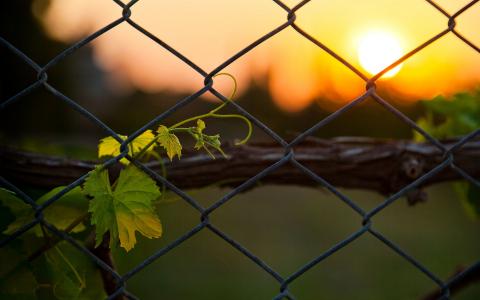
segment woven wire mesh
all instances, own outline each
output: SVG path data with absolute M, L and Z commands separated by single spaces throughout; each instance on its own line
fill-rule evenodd
M 370 234 L 384 244 L 436 284 L 441 290 L 440 299 L 450 299 L 450 287 L 469 272 L 480 268 L 480 260 L 448 280 L 444 281 L 403 249 L 374 228 L 374 217 L 397 200 L 446 168 L 453 169 L 469 182 L 480 188 L 480 181 L 474 178 L 455 164 L 455 152 L 464 145 L 479 135 L 480 128 L 465 136 L 452 146 L 447 147 L 422 129 L 412 120 L 379 95 L 376 90 L 376 81 L 383 75 L 448 34 L 452 34 L 480 54 L 480 48 L 456 30 L 456 19 L 480 0 L 472 1 L 453 14 L 447 12 L 434 1 L 425 1 L 445 16 L 446 28 L 404 55 L 385 69 L 372 77 L 367 76 L 327 46 L 304 30 L 295 23 L 297 15 L 309 1 L 305 0 L 291 8 L 279 0 L 272 1 L 286 12 L 286 21 L 251 43 L 208 73 L 174 48 L 141 26 L 132 19 L 132 8 L 139 0 L 124 3 L 119 0 L 112 0 L 122 8 L 121 16 L 106 26 L 72 45 L 43 66 L 39 65 L 1 36 L 0 43 L 17 56 L 37 72 L 37 79 L 26 88 L 1 103 L 0 111 L 7 110 L 9 106 L 35 90 L 43 88 L 116 139 L 121 145 L 121 154 L 105 162 L 102 167 L 107 168 L 125 157 L 156 181 L 177 194 L 197 211 L 200 219 L 197 225 L 168 245 L 160 249 L 124 274 L 118 273 L 84 246 L 67 234 L 46 221 L 43 215 L 43 211 L 65 194 L 84 182 L 88 174 L 83 175 L 45 202 L 40 205 L 5 178 L 0 176 L 0 184 L 14 192 L 33 208 L 35 215 L 34 219 L 0 242 L 1 248 L 19 237 L 39 223 L 57 237 L 67 241 L 90 258 L 98 267 L 111 274 L 117 283 L 116 291 L 107 297 L 112 300 L 122 294 L 130 299 L 138 299 L 125 289 L 127 281 L 162 256 L 171 251 L 201 231 L 208 229 L 247 257 L 262 270 L 278 281 L 279 291 L 272 299 L 296 299 L 289 290 L 289 285 L 318 264 L 349 245 L 365 234 Z M 204 78 L 204 87 L 181 100 L 134 132 L 125 140 L 93 114 L 50 84 L 48 80 L 48 70 L 78 50 L 122 23 L 127 23 L 137 31 L 174 55 Z M 204 93 L 210 93 L 236 110 L 281 145 L 285 151 L 284 156 L 279 160 L 232 190 L 209 207 L 204 207 L 196 200 L 141 162 L 128 155 L 128 145 L 143 132 L 153 127 L 182 107 L 200 98 Z M 236 103 L 231 101 L 214 88 L 214 76 L 241 57 L 290 26 L 299 34 L 327 53 L 354 73 L 365 82 L 365 92 L 288 142 Z M 291 163 L 309 177 L 330 191 L 358 214 L 363 220 L 356 231 L 287 276 L 282 276 L 264 261 L 212 223 L 209 218 L 210 214 L 219 209 L 238 194 L 254 185 L 263 178 L 287 163 Z M 368 98 L 371 98 L 404 123 L 420 134 L 443 154 L 444 160 L 435 167 L 395 193 L 369 211 L 365 211 L 351 199 L 324 179 L 296 160 L 294 147 L 311 135 Z

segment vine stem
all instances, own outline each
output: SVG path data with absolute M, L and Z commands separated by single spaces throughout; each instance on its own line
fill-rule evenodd
M 177 123 L 169 128 L 174 129 L 176 129 L 175 128 L 188 123 L 194 121 L 198 119 L 210 117 L 227 105 L 228 102 L 232 100 L 235 96 L 237 91 L 237 82 L 235 78 L 235 77 L 228 73 L 219 73 L 214 76 L 214 77 L 221 76 L 227 76 L 231 78 L 234 84 L 234 87 L 232 92 L 230 96 L 227 100 L 217 107 L 209 112 L 205 114 L 193 117 L 190 118 Z M 248 119 L 247 122 L 251 122 Z
M 184 132 L 193 133 L 194 127 L 179 127 L 181 126 L 195 121 L 200 119 L 213 118 L 235 118 L 239 119 L 243 121 L 247 124 L 248 130 L 246 137 L 240 141 L 235 143 L 237 145 L 241 145 L 246 143 L 250 138 L 252 134 L 253 128 L 251 121 L 247 118 L 239 114 L 216 114 L 223 108 L 235 97 L 237 90 L 237 82 L 234 76 L 228 73 L 218 73 L 213 77 L 222 76 L 227 76 L 233 80 L 234 86 L 233 90 L 227 100 L 218 106 L 207 113 L 189 118 L 179 122 L 169 127 L 168 130 L 174 132 Z M 152 145 L 161 137 L 157 135 L 144 147 L 133 158 L 141 158 Z

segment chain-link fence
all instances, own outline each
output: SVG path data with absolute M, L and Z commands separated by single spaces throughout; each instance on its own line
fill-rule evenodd
M 126 290 L 126 284 L 131 278 L 162 256 L 171 251 L 201 231 L 208 230 L 217 235 L 248 258 L 262 270 L 278 281 L 279 291 L 277 295 L 273 295 L 273 299 L 296 299 L 289 289 L 290 283 L 301 279 L 302 275 L 337 252 L 343 249 L 365 234 L 370 234 L 384 244 L 436 284 L 441 290 L 441 299 L 450 299 L 450 287 L 460 280 L 470 272 L 480 268 L 480 261 L 471 266 L 447 281 L 443 280 L 405 251 L 374 228 L 374 217 L 390 205 L 446 168 L 450 168 L 479 188 L 480 182 L 456 165 L 455 152 L 480 133 L 479 129 L 465 136 L 452 146 L 447 147 L 422 129 L 412 120 L 379 95 L 376 90 L 376 81 L 387 72 L 446 35 L 454 35 L 479 53 L 480 49 L 456 30 L 456 20 L 466 11 L 476 4 L 478 0 L 472 1 L 453 14 L 449 14 L 435 2 L 427 0 L 430 5 L 445 16 L 445 29 L 420 45 L 377 74 L 370 78 L 363 73 L 327 46 L 305 31 L 295 23 L 297 15 L 309 1 L 303 1 L 291 8 L 278 0 L 272 1 L 285 11 L 286 21 L 251 43 L 210 72 L 204 70 L 170 45 L 166 43 L 133 20 L 131 9 L 139 0 L 135 0 L 126 4 L 119 0 L 113 1 L 124 9 L 121 16 L 116 20 L 66 49 L 43 66 L 39 65 L 6 40 L 0 36 L 0 43 L 16 55 L 37 72 L 37 78 L 32 84 L 9 99 L 2 99 L 1 111 L 8 110 L 9 106 L 35 90 L 43 88 L 111 135 L 121 144 L 121 154 L 102 165 L 107 168 L 118 162 L 122 158 L 126 158 L 160 184 L 165 186 L 183 199 L 197 211 L 200 221 L 196 226 L 170 244 L 160 249 L 125 274 L 119 274 L 105 262 L 65 232 L 58 229 L 44 219 L 43 211 L 68 192 L 82 184 L 87 179 L 87 174 L 70 183 L 67 187 L 47 201 L 40 205 L 5 178 L 0 176 L 1 185 L 14 192 L 33 208 L 35 215 L 34 219 L 0 242 L 4 246 L 22 235 L 36 225 L 40 224 L 57 237 L 68 242 L 91 259 L 100 268 L 111 275 L 117 284 L 114 292 L 107 299 L 114 299 L 121 295 L 133 299 L 137 298 Z M 141 34 L 157 43 L 159 47 L 167 50 L 191 68 L 204 77 L 204 87 L 180 101 L 131 134 L 124 142 L 118 134 L 94 115 L 51 85 L 48 80 L 48 73 L 51 68 L 78 50 L 122 23 L 127 23 Z M 128 154 L 128 144 L 145 131 L 157 125 L 164 119 L 195 100 L 205 93 L 210 93 L 236 110 L 281 145 L 285 151 L 284 156 L 279 160 L 232 190 L 209 207 L 204 207 L 196 200 L 174 185 L 165 178 Z M 241 57 L 254 49 L 288 27 L 292 28 L 302 36 L 329 54 L 359 77 L 365 82 L 366 91 L 307 130 L 297 136 L 291 142 L 287 142 L 275 132 L 236 103 L 231 101 L 214 88 L 214 76 Z M 287 276 L 282 276 L 265 262 L 210 221 L 209 216 L 237 195 L 287 163 L 291 163 L 308 176 L 331 192 L 362 217 L 362 221 L 358 230 L 302 266 L 298 270 Z M 318 130 L 367 99 L 371 98 L 404 123 L 420 134 L 443 154 L 444 159 L 440 164 L 386 199 L 370 211 L 365 211 L 354 201 L 296 159 L 294 147 Z

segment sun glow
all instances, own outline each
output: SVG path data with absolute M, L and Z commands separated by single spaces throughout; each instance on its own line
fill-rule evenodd
M 402 56 L 402 48 L 398 39 L 391 33 L 383 31 L 370 31 L 364 35 L 359 39 L 357 51 L 358 51 L 358 58 L 361 66 L 368 72 L 373 75 L 378 73 L 390 65 Z M 400 71 L 402 63 L 383 75 L 382 78 L 387 78 L 392 77 Z
M 447 25 L 444 16 L 421 1 L 411 0 L 377 0 L 361 1 L 340 0 L 336 1 L 312 1 L 298 12 L 300 17 L 295 21 L 303 30 L 351 64 L 367 74 L 376 74 L 402 56 L 431 38 Z M 336 109 L 365 92 L 365 82 L 348 68 L 295 31 L 286 29 L 253 49 L 222 70 L 235 76 L 238 82 L 238 98 L 252 86 L 267 87 L 276 104 L 284 110 L 294 112 L 308 108 L 314 102 L 327 110 Z M 268 1 L 248 0 L 236 1 L 207 0 L 203 1 L 140 1 L 132 8 L 136 20 L 153 34 L 188 58 L 208 73 L 271 29 L 276 27 L 285 17 L 284 11 Z M 150 93 L 165 91 L 191 94 L 204 87 L 203 77 L 186 64 L 159 45 L 125 24 L 121 24 L 89 43 L 96 64 L 105 74 L 109 88 L 116 93 L 127 93 L 136 89 Z M 453 34 L 447 34 L 408 59 L 401 65 L 383 75 L 380 79 L 394 76 L 395 80 L 386 80 L 382 85 L 382 90 L 389 93 L 393 101 L 402 103 L 432 98 L 439 94 L 446 95 L 480 86 L 480 55 Z M 48 9 L 44 10 L 44 0 L 35 0 L 37 15 L 49 36 L 65 43 L 72 44 L 110 23 L 122 13 L 121 8 L 113 1 L 83 0 L 49 0 Z M 478 46 L 480 41 L 478 5 L 463 14 L 456 28 Z M 215 87 L 229 94 L 231 86 L 230 80 L 219 78 L 215 82 Z M 450 13 L 461 9 L 461 0 L 442 0 Z M 291 6 L 295 5 L 296 0 L 286 0 Z

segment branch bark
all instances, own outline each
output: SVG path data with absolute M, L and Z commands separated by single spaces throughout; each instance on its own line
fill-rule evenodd
M 366 138 L 338 138 L 329 140 L 311 139 L 295 148 L 295 159 L 336 187 L 365 189 L 387 194 L 395 192 L 437 166 L 445 160 L 441 151 L 431 144 L 399 140 L 382 140 Z M 236 147 L 227 144 L 224 148 L 229 158 L 218 157 L 214 160 L 204 153 L 185 151 L 180 161 L 164 161 L 169 181 L 181 189 L 201 188 L 215 184 L 223 186 L 235 186 L 254 176 L 269 166 L 280 160 L 285 154 L 285 149 L 277 144 L 269 143 L 257 143 Z M 94 168 L 100 161 L 85 161 L 22 151 L 0 146 L 0 175 L 14 183 L 35 187 L 48 188 L 69 184 Z M 473 177 L 480 178 L 480 141 L 475 139 L 454 152 L 455 164 Z M 292 164 L 289 163 L 262 179 L 262 183 L 313 186 L 318 185 L 314 180 L 310 179 Z M 437 183 L 463 179 L 459 173 L 448 167 L 422 183 L 426 186 Z M 479 267 L 451 284 L 451 291 L 454 293 L 471 283 L 479 280 Z M 114 266 L 110 251 L 105 241 L 100 247 L 93 249 L 94 253 L 113 268 Z M 103 272 L 102 277 L 107 293 L 113 293 L 117 284 L 110 274 Z M 155 171 L 162 175 L 160 162 L 152 161 L 146 164 Z M 117 176 L 121 166 L 117 165 L 110 169 L 112 179 Z M 419 199 L 423 197 L 421 190 L 416 190 L 411 197 Z M 447 148 L 455 144 L 456 140 L 442 141 Z M 437 290 L 424 298 L 433 299 L 439 295 Z
M 467 270 L 461 266 L 450 278 L 454 280 L 450 282 L 449 288 L 450 286 L 450 296 L 454 296 L 456 294 L 460 291 L 477 282 L 480 281 L 480 263 L 477 263 L 474 267 Z M 442 295 L 442 290 L 435 290 L 430 293 L 423 298 L 423 300 L 438 300 Z M 462 276 L 459 277 L 459 278 L 455 277 L 463 272 Z
M 382 140 L 366 138 L 338 138 L 329 140 L 311 139 L 295 148 L 295 159 L 335 186 L 339 187 L 365 189 L 387 194 L 394 192 L 437 166 L 445 159 L 439 149 L 428 143 L 418 143 L 400 140 Z M 198 152 L 185 152 L 180 161 L 165 161 L 168 179 L 179 188 L 188 189 L 209 186 L 213 184 L 235 186 L 254 176 L 283 157 L 285 149 L 274 143 L 256 143 L 237 147 L 229 145 L 223 147 L 229 158 L 219 156 L 214 160 L 204 153 Z M 95 167 L 96 161 L 84 161 L 21 151 L 6 147 L 0 147 L 0 175 L 13 182 L 36 187 L 47 188 L 69 184 Z M 309 179 L 295 166 L 289 163 L 261 180 L 262 183 L 310 186 L 317 185 L 315 181 Z M 465 145 L 455 152 L 455 163 L 473 177 L 480 177 L 480 141 L 476 140 Z M 448 166 L 435 176 L 427 180 L 424 185 L 461 179 L 460 175 Z M 160 162 L 151 162 L 147 163 L 152 169 L 161 174 Z M 443 142 L 448 148 L 456 142 L 451 140 Z

